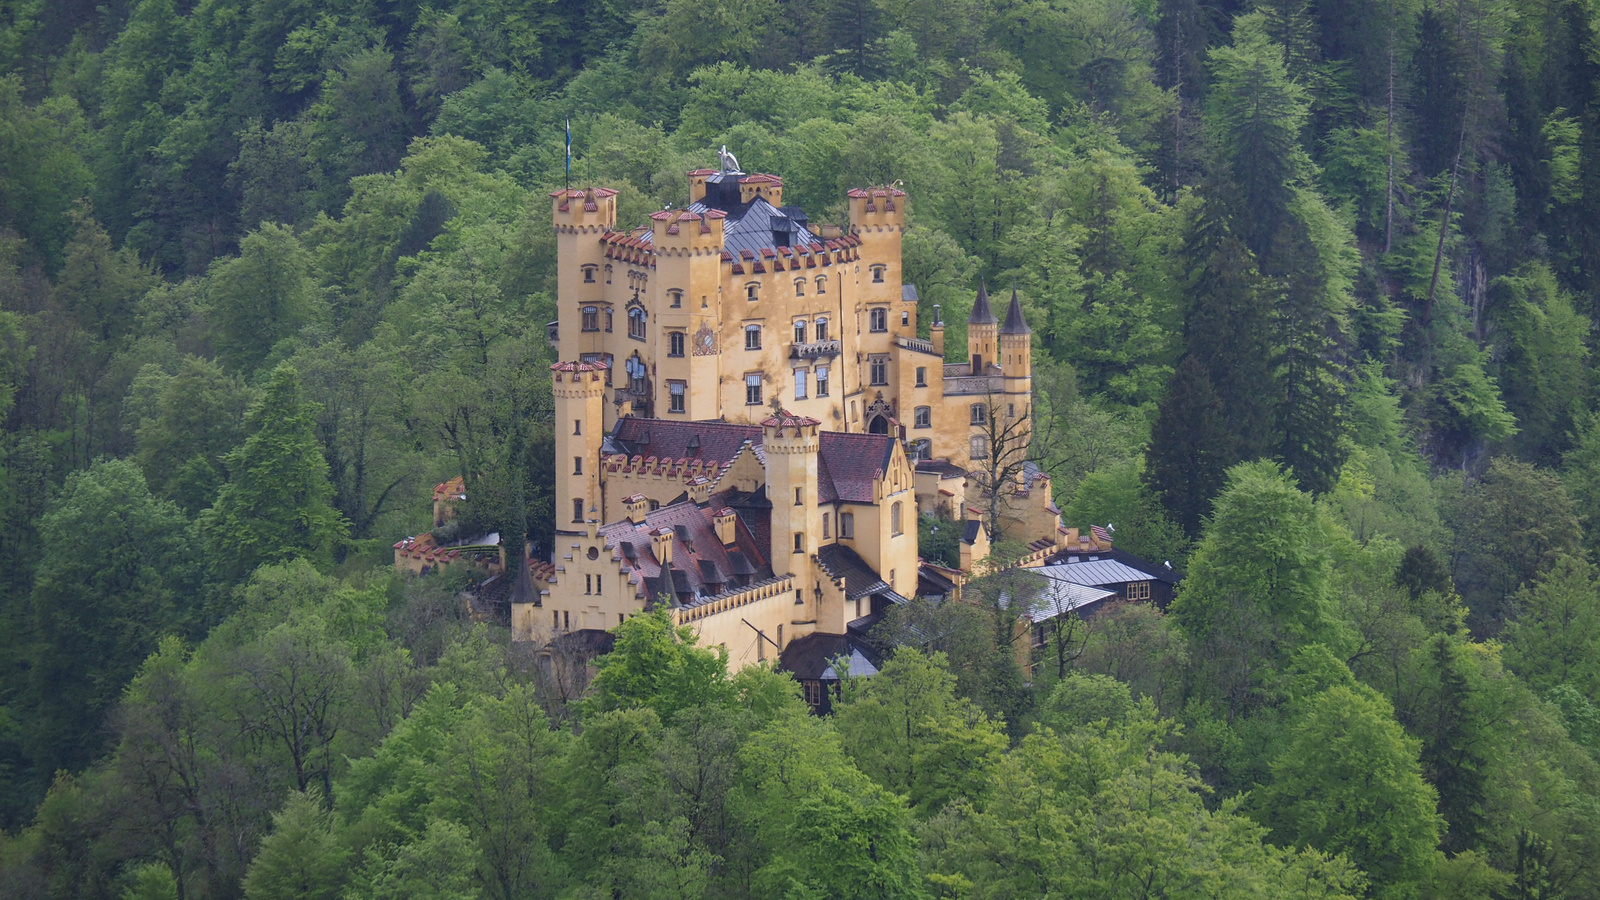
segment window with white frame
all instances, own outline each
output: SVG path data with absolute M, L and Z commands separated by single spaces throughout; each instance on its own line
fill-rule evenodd
M 970 440 L 970 459 L 988 459 L 988 441 L 986 436 L 980 435 L 973 435 Z
M 798 319 L 794 321 L 794 343 L 803 343 L 806 341 L 807 323 L 805 319 Z
M 839 537 L 853 540 L 854 524 L 854 517 L 853 513 L 845 512 L 839 514 Z
M 914 413 L 914 427 L 919 428 L 927 428 L 931 427 L 931 407 L 927 406 L 920 406 L 915 408 Z
M 886 332 L 888 311 L 884 308 L 878 307 L 869 310 L 869 329 L 873 332 Z
M 988 412 L 986 404 L 980 403 L 975 403 L 970 406 L 970 423 L 973 425 L 982 425 L 987 423 L 988 419 Z
M 804 368 L 795 368 L 793 372 L 794 385 L 793 392 L 794 399 L 799 400 L 807 399 L 808 375 L 808 369 Z
M 829 366 L 816 366 L 815 373 L 816 390 L 815 395 L 818 397 L 825 397 L 829 396 Z
M 745 348 L 748 350 L 757 350 L 761 349 L 761 327 L 758 323 L 745 326 Z
M 874 355 L 869 360 L 870 384 L 874 386 L 888 385 L 887 375 L 888 363 L 888 356 Z
M 762 405 L 762 376 L 758 373 L 752 373 L 745 376 L 746 392 L 746 405 Z
M 685 412 L 686 383 L 682 381 L 668 381 L 669 399 L 669 412 L 676 413 L 681 413 Z

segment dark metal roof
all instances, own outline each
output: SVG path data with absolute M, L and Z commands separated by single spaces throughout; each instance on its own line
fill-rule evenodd
M 984 281 L 980 278 L 980 285 L 974 305 L 968 320 L 968 324 L 996 324 L 998 320 L 991 309 Z
M 764 198 L 756 197 L 748 202 L 722 207 L 727 217 L 723 220 L 724 238 L 724 249 L 735 253 L 746 250 L 758 253 L 763 249 L 774 250 L 780 245 L 774 240 L 774 225 L 792 230 L 787 245 L 821 243 L 821 237 L 808 229 L 804 215 L 797 207 L 776 208 Z M 687 207 L 688 211 L 698 214 L 717 207 L 698 200 Z
M 832 578 L 844 578 L 846 599 L 852 600 L 881 593 L 893 593 L 892 589 L 870 565 L 851 548 L 838 544 L 826 544 L 819 548 L 816 556 L 824 569 Z
M 914 303 L 920 301 L 916 287 L 911 284 L 902 284 L 901 297 L 903 302 L 910 302 Z
M 972 544 L 977 540 L 979 530 L 982 526 L 981 522 L 977 520 L 967 520 L 965 523 L 963 533 L 961 540 L 963 543 Z
M 1005 321 L 1000 330 L 1000 334 L 1031 334 L 1031 329 L 1026 323 L 1015 286 L 1013 286 L 1012 296 Z
M 869 676 L 875 674 L 881 665 L 881 655 L 871 643 L 851 634 L 835 634 L 816 633 L 791 641 L 780 654 L 778 666 L 779 670 L 791 673 L 797 680 L 838 680 L 836 660 L 848 660 L 851 676 Z

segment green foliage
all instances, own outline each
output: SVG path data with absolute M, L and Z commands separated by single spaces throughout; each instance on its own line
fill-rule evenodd
M 732 694 L 726 671 L 727 660 L 725 647 L 713 651 L 695 646 L 697 638 L 690 627 L 672 625 L 670 612 L 664 605 L 653 612 L 637 615 L 617 627 L 615 649 L 600 660 L 593 684 L 593 707 L 596 712 L 641 707 L 652 709 L 664 720 L 689 707 L 730 702 Z
M 1291 728 L 1288 744 L 1272 765 L 1272 780 L 1251 801 L 1278 840 L 1347 856 L 1373 879 L 1376 897 L 1417 897 L 1432 875 L 1433 849 L 1438 842 L 1439 820 L 1433 809 L 1438 795 L 1420 776 L 1417 742 L 1404 734 L 1385 699 L 1365 687 L 1332 686 L 1311 699 Z
M 340 845 L 334 833 L 333 818 L 319 794 L 309 792 L 292 794 L 284 808 L 273 816 L 271 833 L 265 840 L 244 881 L 244 894 L 247 900 L 288 900 L 293 897 L 308 900 L 333 900 L 338 897 L 346 877 L 345 865 L 349 856 L 348 849 Z
M 347 523 L 331 505 L 332 491 L 327 479 L 327 466 L 312 431 L 316 410 L 302 400 L 298 373 L 284 364 L 273 370 L 260 400 L 246 413 L 246 440 L 224 458 L 231 478 L 218 494 L 215 504 L 201 515 L 197 526 L 213 552 L 214 564 L 223 577 L 236 582 L 260 564 L 304 557 L 325 566 L 347 531 Z

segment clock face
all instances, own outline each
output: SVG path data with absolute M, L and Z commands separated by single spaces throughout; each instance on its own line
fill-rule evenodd
M 717 355 L 717 342 L 715 333 L 708 324 L 703 323 L 693 336 L 694 345 L 693 354 L 697 356 Z

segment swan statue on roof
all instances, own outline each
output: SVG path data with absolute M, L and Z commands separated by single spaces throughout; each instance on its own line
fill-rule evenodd
M 736 173 L 741 171 L 737 158 L 730 152 L 729 152 L 725 144 L 719 149 L 719 168 L 722 173 Z

